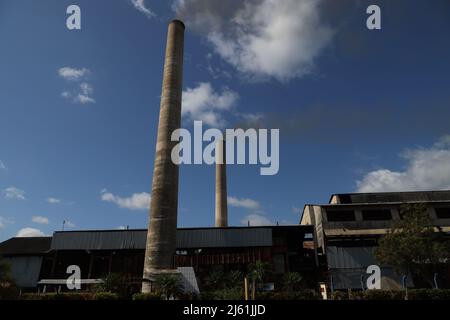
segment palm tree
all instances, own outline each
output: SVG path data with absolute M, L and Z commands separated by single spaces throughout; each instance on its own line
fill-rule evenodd
M 298 287 L 302 280 L 302 276 L 299 273 L 295 272 L 289 272 L 285 274 L 283 278 L 283 288 L 286 292 L 290 292 L 291 293 Z
M 262 282 L 266 271 L 267 265 L 267 264 L 259 260 L 254 263 L 254 264 L 250 265 L 250 269 L 249 276 L 252 282 L 252 300 L 255 300 L 256 292 L 256 286 L 257 284 Z
M 155 291 L 159 293 L 163 296 L 168 300 L 171 297 L 177 297 L 183 292 L 183 288 L 180 275 L 176 274 L 160 274 L 155 277 L 154 286 Z

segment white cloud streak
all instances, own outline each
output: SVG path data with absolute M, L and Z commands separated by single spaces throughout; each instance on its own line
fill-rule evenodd
M 228 203 L 230 206 L 244 208 L 250 210 L 260 210 L 261 206 L 259 202 L 252 199 L 246 198 L 239 198 L 231 196 L 228 196 Z
M 80 69 L 69 67 L 63 67 L 58 70 L 59 77 L 60 76 L 66 80 L 74 81 L 78 81 L 84 78 L 89 74 L 90 74 L 90 70 L 86 68 L 80 68 Z
M 27 227 L 18 231 L 18 232 L 16 235 L 16 237 L 39 237 L 46 236 L 45 233 L 38 229 L 29 227 Z
M 49 224 L 49 219 L 47 217 L 41 216 L 33 216 L 32 218 L 32 222 L 39 224 Z
M 369 172 L 359 181 L 357 181 L 357 192 L 378 192 L 438 190 L 450 189 L 450 135 L 444 137 L 430 148 L 423 148 L 409 149 L 403 152 L 402 156 L 406 161 L 406 166 L 404 170 L 397 171 L 384 168 Z
M 148 18 L 152 18 L 156 15 L 155 14 L 148 6 L 147 7 L 144 0 L 131 0 L 131 2 L 136 9 L 142 13 Z
M 4 190 L 5 197 L 8 199 L 25 200 L 26 200 L 25 193 L 26 195 L 26 192 L 13 186 L 11 186 L 5 189 Z
M 107 190 L 102 190 L 101 195 L 101 200 L 104 201 L 113 203 L 117 205 L 122 208 L 133 210 L 144 210 L 149 209 L 151 197 L 149 193 L 143 192 L 139 193 L 135 193 L 128 197 L 122 197 L 118 196 L 106 191 Z
M 45 200 L 49 203 L 52 204 L 57 204 L 61 202 L 61 200 L 53 197 L 49 197 Z
M 256 214 L 251 214 L 246 216 L 241 220 L 241 224 L 243 225 L 247 225 L 250 224 L 250 226 L 259 226 L 274 225 L 274 224 L 271 220 L 264 216 Z
M 302 209 L 294 206 L 292 208 L 292 213 L 297 214 L 302 213 Z

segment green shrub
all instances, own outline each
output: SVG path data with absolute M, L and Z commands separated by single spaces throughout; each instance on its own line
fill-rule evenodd
M 449 300 L 450 298 L 450 289 L 410 289 L 408 292 L 408 299 L 411 300 Z
M 300 290 L 293 292 L 281 291 L 283 292 L 272 292 L 274 291 L 266 292 L 258 292 L 256 296 L 257 301 L 258 300 L 317 300 L 320 298 L 316 291 L 315 290 L 303 289 L 305 290 Z
M 93 294 L 93 300 L 117 300 L 119 299 L 119 295 L 117 293 L 107 292 L 97 292 Z
M 19 291 L 16 286 L 12 283 L 0 283 L 0 300 L 14 300 L 18 299 L 19 293 Z
M 24 300 L 116 300 L 119 298 L 117 294 L 109 292 L 94 292 L 96 293 L 88 292 L 64 292 L 60 293 L 26 293 L 22 294 L 21 299 Z
M 363 291 L 355 291 L 349 290 L 348 293 L 348 299 L 351 300 L 364 300 L 364 296 L 365 292 Z
M 233 288 L 231 289 L 223 289 L 212 291 L 205 291 L 201 292 L 200 299 L 203 300 L 243 300 L 244 298 L 243 290 L 240 288 Z
M 159 293 L 137 293 L 135 294 L 134 294 L 132 299 L 135 300 L 161 300 L 161 297 Z
M 81 293 L 44 293 L 40 294 L 36 293 L 26 293 L 21 296 L 21 299 L 26 300 L 91 300 L 93 295 L 91 293 L 83 292 Z
M 233 288 L 231 289 L 225 289 L 214 291 L 213 298 L 215 300 L 240 300 L 244 299 L 243 290 L 240 288 Z
M 314 290 L 308 289 L 304 289 L 302 290 L 298 290 L 292 293 L 292 300 L 318 300 L 321 298 L 319 294 Z
M 364 298 L 367 300 L 395 300 L 404 299 L 404 293 L 401 291 L 380 290 L 379 290 L 376 289 L 372 290 L 366 290 L 364 293 Z
M 331 295 L 331 299 L 334 300 L 347 300 L 348 298 L 348 293 L 343 291 L 334 291 Z
M 182 293 L 178 295 L 178 298 L 181 300 L 199 300 L 200 298 L 200 297 L 197 293 L 191 292 L 187 292 L 189 293 Z

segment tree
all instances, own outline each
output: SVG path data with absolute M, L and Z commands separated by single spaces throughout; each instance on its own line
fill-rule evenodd
M 129 298 L 131 294 L 129 291 L 129 286 L 128 282 L 126 278 L 123 274 L 117 273 L 110 273 L 104 278 L 102 282 L 94 287 L 94 291 L 99 292 L 107 292 L 116 293 L 121 298 Z
M 410 275 L 414 278 L 421 279 L 432 285 L 432 273 L 436 271 L 438 266 L 443 263 L 448 263 L 449 257 L 448 243 L 444 241 L 442 232 L 435 230 L 429 217 L 427 207 L 422 204 L 405 204 L 400 207 L 400 212 L 401 220 L 396 221 L 389 232 L 380 239 L 378 248 L 375 251 L 375 256 L 380 263 L 392 266 L 397 273 L 406 275 Z
M 267 264 L 259 260 L 254 263 L 254 264 L 250 265 L 250 270 L 248 275 L 250 279 L 252 282 L 252 299 L 255 300 L 256 292 L 256 286 L 261 283 L 262 283 L 266 272 L 267 266 Z
M 183 293 L 183 289 L 180 275 L 176 274 L 158 274 L 155 278 L 153 285 L 156 292 L 160 294 L 168 300 L 171 296 L 176 297 Z
M 287 292 L 291 293 L 298 289 L 299 289 L 300 284 L 302 281 L 302 277 L 299 273 L 295 272 L 287 272 L 283 277 L 283 289 Z
M 11 275 L 11 272 L 9 264 L 0 256 L 0 300 L 7 300 L 16 299 L 18 296 L 18 290 Z

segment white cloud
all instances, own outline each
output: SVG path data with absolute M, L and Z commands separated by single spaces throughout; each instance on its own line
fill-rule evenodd
M 236 197 L 228 196 L 228 204 L 231 206 L 235 207 L 239 207 L 251 210 L 259 210 L 262 208 L 261 207 L 260 203 L 254 200 L 246 198 L 242 198 L 240 199 Z
M 292 208 L 292 213 L 297 214 L 302 213 L 302 209 L 294 206 Z
M 75 96 L 73 100 L 75 103 L 86 104 L 90 103 L 94 103 L 97 101 L 91 97 L 87 95 L 81 94 L 79 94 Z
M 47 217 L 39 216 L 33 216 L 32 218 L 32 222 L 40 224 L 49 224 L 49 219 Z
M 128 227 L 122 225 L 116 228 L 119 230 L 126 230 L 127 228 Z
M 61 97 L 65 98 L 69 98 L 71 97 L 71 93 L 67 91 L 63 91 L 61 94 Z
M 69 100 L 75 103 L 83 104 L 94 103 L 96 102 L 93 96 L 94 90 L 93 86 L 89 83 L 85 81 L 88 75 L 91 73 L 89 69 L 83 68 L 78 69 L 69 67 L 63 67 L 58 70 L 58 73 L 63 79 L 71 81 L 82 81 L 77 88 L 71 91 L 65 90 L 61 93 L 61 97 Z
M 274 225 L 274 224 L 271 220 L 264 216 L 256 214 L 251 214 L 246 216 L 241 220 L 241 224 L 244 225 L 248 225 L 249 222 L 250 224 L 250 226 L 257 226 Z
M 9 199 L 26 200 L 25 195 L 26 194 L 24 190 L 19 189 L 13 186 L 12 186 L 5 189 L 4 190 L 5 197 Z
M 235 104 L 239 96 L 237 93 L 226 88 L 219 93 L 215 91 L 210 83 L 204 82 L 198 84 L 198 86 L 194 88 L 187 88 L 182 95 L 182 114 L 189 117 L 193 120 L 201 120 L 211 126 L 218 127 L 223 126 L 225 122 L 222 118 L 221 113 L 231 109 Z
M 0 160 L 0 170 L 7 170 L 7 168 L 5 164 Z
M 27 227 L 18 231 L 18 232 L 16 235 L 16 237 L 39 237 L 46 236 L 41 230 L 34 228 Z
M 222 0 L 184 0 L 173 3 L 178 15 L 184 18 L 188 26 L 204 34 L 216 53 L 240 72 L 255 80 L 274 78 L 280 81 L 287 81 L 311 73 L 314 67 L 314 61 L 330 42 L 333 35 L 333 30 L 320 19 L 319 6 L 322 0 L 276 0 L 242 1 L 236 2 L 231 5 L 224 4 Z
M 80 69 L 69 67 L 63 67 L 58 70 L 59 77 L 60 76 L 66 80 L 75 81 L 81 80 L 81 79 L 85 78 L 89 73 L 90 75 L 90 70 L 86 68 L 80 68 Z
M 49 203 L 52 204 L 57 204 L 61 202 L 61 200 L 53 197 L 49 197 L 45 200 Z
M 107 190 L 102 190 L 101 195 L 101 201 L 111 202 L 117 205 L 121 208 L 124 208 L 132 210 L 142 210 L 149 209 L 151 197 L 149 193 L 144 192 L 132 194 L 130 197 L 122 197 L 118 196 L 106 191 Z
M 5 228 L 7 224 L 11 224 L 14 223 L 12 219 L 6 218 L 2 216 L 0 216 L 0 229 Z
M 148 18 L 151 18 L 155 16 L 154 12 L 148 7 L 145 5 L 145 1 L 143 0 L 131 0 L 131 2 L 136 9 L 142 13 Z
M 357 192 L 378 192 L 401 191 L 436 190 L 450 189 L 450 135 L 444 137 L 430 148 L 424 148 L 410 149 L 403 152 L 402 156 L 406 161 L 406 166 L 404 170 L 396 171 L 384 168 L 372 171 L 368 173 L 359 181 L 357 181 Z
M 72 222 L 68 220 L 65 220 L 64 223 L 65 226 L 71 228 L 75 227 L 76 225 Z

